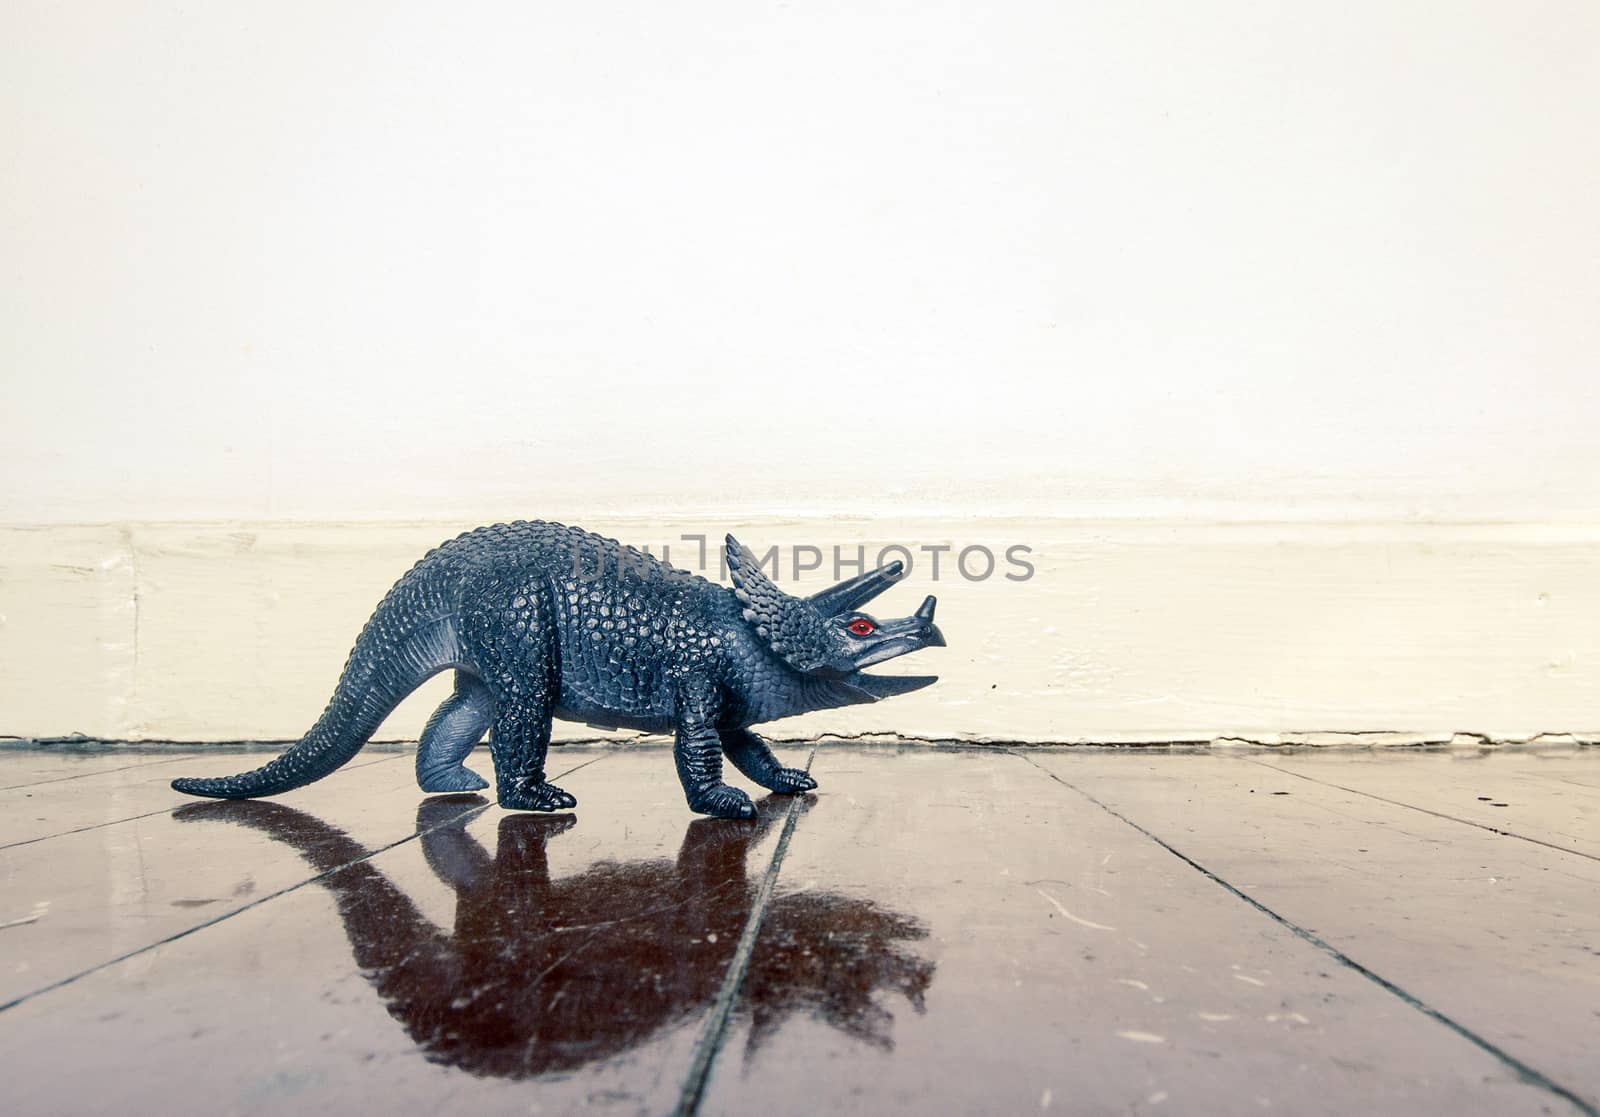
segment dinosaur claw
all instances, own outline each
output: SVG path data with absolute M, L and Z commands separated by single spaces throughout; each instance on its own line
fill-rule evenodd
M 419 786 L 424 792 L 431 793 L 470 792 L 484 789 L 489 786 L 487 781 L 471 770 L 460 765 L 450 768 L 419 774 L 418 779 Z
M 525 777 L 521 777 L 502 783 L 498 796 L 498 804 L 505 809 L 550 812 L 569 809 L 576 806 L 577 801 L 574 796 L 553 784 Z
M 741 790 L 723 784 L 712 788 L 691 800 L 690 806 L 695 812 L 717 818 L 732 819 L 753 819 L 757 817 L 756 807 L 748 795 Z
M 804 770 L 792 768 L 782 768 L 764 786 L 775 793 L 784 794 L 796 794 L 813 790 L 818 786 L 817 781 Z

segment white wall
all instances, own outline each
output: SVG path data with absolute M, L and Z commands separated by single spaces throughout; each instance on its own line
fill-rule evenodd
M 0 518 L 13 523 L 169 519 L 462 519 L 539 514 L 956 511 L 1243 518 L 1593 519 L 1600 406 L 1600 5 L 1569 3 L 1144 4 L 756 3 L 12 3 L 0 10 L 0 270 L 0 354 L 8 418 L 0 428 Z
M 650 544 L 675 527 L 787 544 L 855 538 L 1029 542 L 1044 556 L 1030 583 L 939 586 L 951 641 L 936 689 L 814 727 L 1043 739 L 1167 739 L 1322 730 L 1515 736 L 1596 726 L 1600 476 L 1600 7 L 1592 2 L 1506 3 L 848 3 L 172 3 L 9 0 L 0 13 L 0 734 L 293 736 L 319 709 L 361 617 L 415 554 L 464 523 L 527 515 L 569 520 Z
M 802 540 L 849 555 L 897 541 L 1004 548 L 1025 538 L 1033 577 L 1014 583 L 1004 562 L 989 580 L 964 579 L 945 553 L 937 581 L 923 552 L 908 581 L 871 606 L 879 616 L 907 615 L 932 591 L 948 644 L 873 669 L 883 673 L 935 673 L 937 685 L 893 700 L 772 723 L 773 735 L 888 734 L 937 739 L 1147 742 L 1362 734 L 1361 741 L 1444 741 L 1461 732 L 1509 741 L 1556 733 L 1600 740 L 1600 626 L 1595 625 L 1600 526 L 1173 524 L 938 519 L 759 522 L 738 529 L 757 550 L 782 545 L 784 584 L 806 593 L 832 579 L 826 568 L 794 583 L 789 547 Z M 383 592 L 419 555 L 464 524 L 234 524 L 0 529 L 0 734 L 195 739 L 298 738 L 322 710 L 357 633 Z M 590 526 L 655 549 L 714 526 L 692 521 L 599 521 Z M 385 739 L 414 738 L 450 682 L 441 675 L 403 705 L 379 733 Z M 588 727 L 561 724 L 559 738 L 594 737 Z M 674 547 L 674 560 L 693 568 L 694 549 Z

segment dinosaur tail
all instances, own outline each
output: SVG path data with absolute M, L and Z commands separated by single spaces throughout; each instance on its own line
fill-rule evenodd
M 398 703 L 432 674 L 451 666 L 461 666 L 461 648 L 456 626 L 456 610 L 438 589 L 415 570 L 390 591 L 358 637 L 334 693 L 319 720 L 293 747 L 262 767 L 238 775 L 215 778 L 181 778 L 171 781 L 175 790 L 192 795 L 223 799 L 245 799 L 278 794 L 308 784 L 329 774 L 354 757 Z

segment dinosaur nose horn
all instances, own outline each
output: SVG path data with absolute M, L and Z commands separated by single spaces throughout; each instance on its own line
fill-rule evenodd
M 936 603 L 936 597 L 930 594 L 915 613 L 915 617 L 925 625 L 929 625 L 933 622 Z

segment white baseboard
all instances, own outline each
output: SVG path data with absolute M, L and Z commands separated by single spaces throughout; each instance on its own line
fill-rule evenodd
M 583 525 L 695 565 L 697 547 L 680 536 L 734 531 L 759 552 L 780 545 L 785 585 L 808 591 L 831 580 L 834 546 L 848 558 L 899 542 L 917 559 L 907 583 L 873 605 L 883 616 L 908 613 L 931 591 L 950 646 L 920 653 L 896 669 L 942 676 L 934 688 L 888 701 L 777 723 L 774 736 L 897 734 L 937 740 L 1106 742 L 1411 743 L 1475 734 L 1488 741 L 1525 740 L 1545 733 L 1591 739 L 1600 725 L 1600 526 L 1460 524 L 1218 524 L 996 519 L 920 521 L 770 520 L 726 524 L 612 519 Z M 357 632 L 387 587 L 428 549 L 472 524 L 141 523 L 0 528 L 0 734 L 35 737 L 77 734 L 124 739 L 293 739 L 320 713 Z M 413 737 L 449 684 L 438 677 L 400 707 L 379 735 Z M 982 545 L 998 557 L 994 575 L 971 581 L 953 569 L 956 551 Z M 792 582 L 793 547 L 818 547 L 823 568 Z M 1004 556 L 1019 545 L 1034 573 L 1023 581 Z M 935 583 L 924 547 L 948 545 Z M 558 726 L 558 738 L 593 737 L 587 726 Z M 982 552 L 971 552 L 968 572 L 982 570 Z

